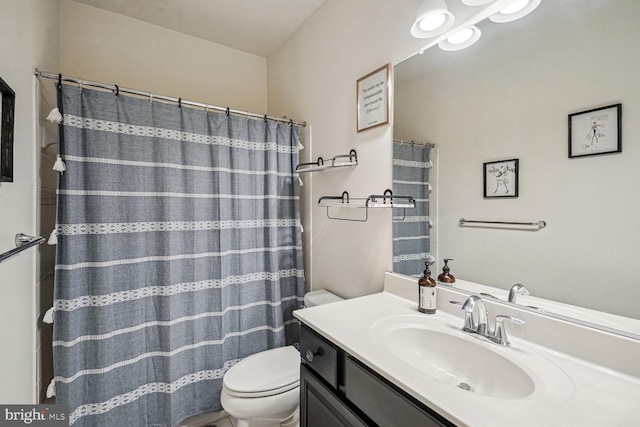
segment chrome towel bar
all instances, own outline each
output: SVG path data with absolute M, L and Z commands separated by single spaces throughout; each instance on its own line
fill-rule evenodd
M 547 224 L 545 220 L 535 221 L 509 221 L 487 220 L 476 220 L 461 218 L 459 221 L 459 225 L 473 224 L 502 225 L 530 226 L 540 228 L 545 228 Z
M 0 262 L 1 262 L 12 256 L 17 254 L 31 247 L 39 245 L 45 241 L 45 238 L 40 236 L 29 236 L 22 233 L 15 234 L 15 242 L 16 248 L 10 250 L 0 254 Z

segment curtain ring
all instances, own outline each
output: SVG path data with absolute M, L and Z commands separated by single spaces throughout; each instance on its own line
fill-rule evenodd
M 59 74 L 58 77 L 58 88 L 60 89 L 62 86 L 62 74 Z
M 115 96 L 117 97 L 119 94 L 119 87 L 118 85 L 114 85 L 115 87 Z
M 265 113 L 264 118 L 264 122 L 267 123 L 267 119 L 268 121 L 267 116 Z
M 180 97 L 178 101 L 178 104 L 179 108 L 182 108 L 182 98 Z
M 290 118 L 289 123 L 290 127 L 293 127 L 293 120 L 291 119 Z
M 149 93 L 149 98 L 150 104 L 153 103 L 153 94 L 151 93 Z
M 230 115 L 230 108 L 228 107 L 226 107 L 226 114 L 228 118 Z

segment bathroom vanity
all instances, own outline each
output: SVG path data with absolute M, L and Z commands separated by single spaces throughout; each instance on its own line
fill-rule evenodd
M 384 426 L 417 426 L 434 427 L 454 425 L 361 363 L 357 359 L 318 334 L 303 324 L 300 335 L 300 350 L 302 358 L 300 383 L 301 397 L 300 427 L 357 426 L 377 425 Z
M 501 346 L 475 335 L 461 331 L 464 321 L 460 307 L 449 304 L 450 299 L 461 303 L 469 296 L 450 289 L 438 289 L 438 313 L 431 315 L 419 313 L 415 299 L 417 286 L 412 280 L 394 287 L 401 291 L 392 293 L 385 280 L 385 292 L 298 311 L 294 315 L 302 322 L 300 343 L 301 357 L 301 426 L 379 425 L 384 426 L 471 426 L 475 427 L 596 425 L 601 427 L 637 424 L 636 407 L 640 397 L 640 376 L 637 362 L 640 358 L 640 345 L 637 341 L 539 315 L 486 301 L 491 321 L 498 313 L 523 318 L 525 325 L 508 325 L 510 346 Z

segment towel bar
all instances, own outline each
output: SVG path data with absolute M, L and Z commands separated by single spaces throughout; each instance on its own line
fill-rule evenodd
M 29 236 L 22 233 L 18 233 L 15 237 L 15 242 L 16 248 L 10 250 L 0 254 L 0 262 L 1 262 L 31 247 L 39 245 L 45 241 L 45 238 L 40 236 Z
M 487 220 L 473 220 L 462 218 L 459 221 L 459 225 L 472 224 L 488 224 L 507 225 L 530 226 L 541 228 L 545 228 L 547 224 L 545 220 L 535 221 L 509 221 Z

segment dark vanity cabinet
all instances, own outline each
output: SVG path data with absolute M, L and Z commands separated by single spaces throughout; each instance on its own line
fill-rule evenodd
M 303 324 L 300 333 L 301 374 L 300 383 L 300 427 L 362 426 L 405 427 L 456 426 L 451 423 L 380 376 L 353 357 Z

